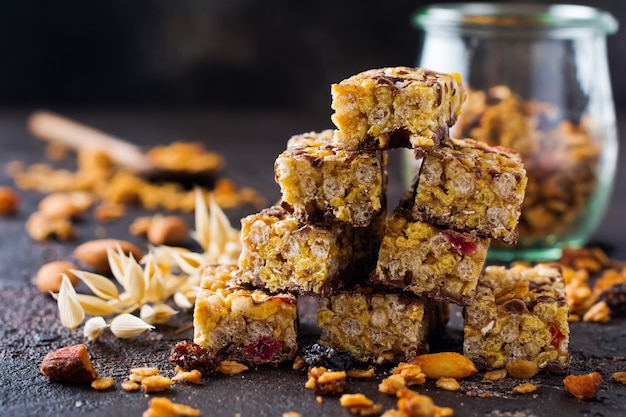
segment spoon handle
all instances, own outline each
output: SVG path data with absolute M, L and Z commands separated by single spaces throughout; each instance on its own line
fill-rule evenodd
M 146 155 L 135 145 L 91 127 L 82 124 L 75 121 L 51 112 L 40 110 L 30 115 L 27 124 L 30 131 L 34 136 L 44 140 L 60 143 L 77 150 L 85 149 L 96 150 L 104 152 L 117 164 L 138 171 L 150 170 L 151 165 Z

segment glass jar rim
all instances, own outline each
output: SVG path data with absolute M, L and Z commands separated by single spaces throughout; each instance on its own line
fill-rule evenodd
M 434 4 L 418 9 L 413 16 L 414 25 L 425 30 L 439 27 L 454 28 L 483 28 L 487 27 L 537 29 L 545 30 L 554 29 L 587 28 L 594 29 L 608 35 L 616 33 L 619 25 L 617 20 L 610 13 L 594 7 L 580 5 L 562 4 L 505 3 L 444 3 Z

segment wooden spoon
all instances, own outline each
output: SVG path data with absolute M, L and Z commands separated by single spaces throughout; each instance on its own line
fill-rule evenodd
M 221 168 L 221 164 L 201 170 L 170 169 L 155 165 L 141 148 L 133 144 L 104 132 L 51 112 L 40 110 L 30 115 L 27 122 L 28 129 L 34 136 L 47 141 L 59 143 L 77 150 L 96 150 L 106 153 L 115 164 L 133 171 L 137 174 L 152 180 L 166 180 L 201 185 L 213 184 L 217 172 Z

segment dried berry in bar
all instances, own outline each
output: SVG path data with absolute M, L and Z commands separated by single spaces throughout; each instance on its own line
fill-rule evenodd
M 412 212 L 413 201 L 409 192 L 388 219 L 385 235 L 381 244 L 376 268 L 370 278 L 373 283 L 393 288 L 401 289 L 419 295 L 425 295 L 441 301 L 447 301 L 462 305 L 469 305 L 474 298 L 478 279 L 485 261 L 490 240 L 473 234 L 440 227 L 414 218 Z
M 265 364 L 276 365 L 294 358 L 298 350 L 297 337 L 297 312 L 295 296 L 286 293 L 270 294 L 262 290 L 245 288 L 228 284 L 222 288 L 213 289 L 205 283 L 212 280 L 205 271 L 203 279 L 204 286 L 197 296 L 194 313 L 194 342 L 206 349 L 221 359 L 226 359 L 243 363 L 252 366 Z M 233 281 L 227 277 L 218 277 L 214 280 Z M 232 275 L 237 273 L 236 268 L 231 270 Z M 221 274 L 226 270 L 215 269 Z

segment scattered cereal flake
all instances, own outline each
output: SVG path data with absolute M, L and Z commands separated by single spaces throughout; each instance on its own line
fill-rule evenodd
M 626 372 L 622 371 L 623 372 L 616 372 L 612 374 L 612 377 L 614 381 L 624 384 L 626 384 Z
M 173 382 L 170 378 L 160 375 L 154 375 L 145 377 L 141 381 L 141 386 L 142 390 L 146 393 L 157 392 L 163 391 L 171 386 Z
M 141 416 L 146 417 L 201 417 L 201 411 L 190 406 L 178 403 L 175 403 L 164 397 L 156 397 L 151 399 L 149 407 Z
M 114 379 L 109 377 L 101 377 L 91 382 L 91 387 L 96 390 L 100 391 L 101 390 L 106 390 L 110 388 L 114 385 Z
M 583 321 L 588 322 L 603 323 L 607 323 L 610 319 L 610 310 L 608 306 L 605 301 L 600 301 L 590 307 L 588 311 L 583 315 Z
M 121 387 L 125 392 L 129 392 L 136 391 L 138 390 L 140 386 L 136 382 L 129 380 L 127 380 L 122 382 Z
M 197 370 L 185 371 L 178 367 L 176 375 L 171 379 L 175 383 L 183 382 L 184 381 L 196 384 L 200 384 L 201 379 L 202 375 L 200 371 Z
M 496 381 L 504 379 L 507 375 L 507 373 L 506 369 L 497 369 L 499 370 L 494 370 L 485 372 L 483 379 L 489 381 Z
M 516 394 L 526 394 L 534 392 L 537 390 L 537 386 L 531 383 L 524 383 L 518 385 L 513 388 L 512 392 Z
M 233 375 L 241 373 L 247 371 L 249 368 L 245 365 L 235 361 L 225 360 L 219 364 L 216 370 L 221 373 L 227 375 Z
M 355 394 L 343 394 L 340 398 L 340 402 L 341 406 L 349 409 L 351 413 L 357 415 L 362 416 L 366 416 L 375 415 L 379 414 L 382 408 L 382 404 L 374 404 L 374 402 L 361 393 L 357 393 Z
M 445 377 L 441 377 L 435 381 L 437 382 L 435 383 L 436 387 L 449 391 L 458 391 L 461 389 L 460 385 L 456 379 L 452 378 Z

